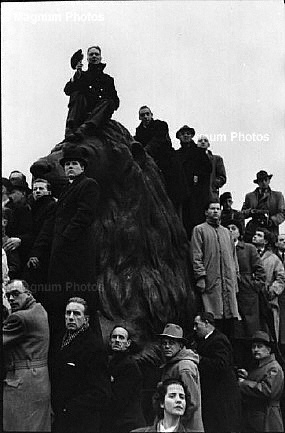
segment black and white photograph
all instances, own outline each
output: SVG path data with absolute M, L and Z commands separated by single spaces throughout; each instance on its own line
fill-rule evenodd
M 285 8 L 283 0 L 144 0 L 136 1 L 71 1 L 1 2 L 2 270 L 3 432 L 104 433 L 159 432 L 284 432 L 285 421 L 285 123 Z

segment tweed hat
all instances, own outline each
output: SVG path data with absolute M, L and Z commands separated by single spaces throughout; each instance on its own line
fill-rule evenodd
M 272 346 L 269 335 L 266 332 L 262 331 L 257 331 L 252 335 L 251 340 L 251 342 L 261 342 L 265 344 L 270 347 Z
M 171 323 L 167 323 L 164 329 L 162 334 L 158 334 L 159 337 L 166 337 L 185 342 L 187 342 L 187 339 L 183 337 L 183 330 L 179 325 Z
M 268 178 L 271 179 L 273 175 L 271 173 L 270 175 L 264 170 L 260 170 L 256 175 L 256 179 L 252 181 L 257 184 L 261 181 Z
M 80 147 L 77 145 L 72 145 L 63 148 L 63 156 L 59 161 L 60 164 L 63 168 L 66 161 L 78 161 L 80 162 L 86 167 L 88 163 L 85 150 Z
M 176 133 L 176 138 L 179 139 L 179 134 L 187 130 L 194 136 L 195 135 L 195 131 L 194 128 L 187 126 L 189 125 L 185 125 L 181 127 Z

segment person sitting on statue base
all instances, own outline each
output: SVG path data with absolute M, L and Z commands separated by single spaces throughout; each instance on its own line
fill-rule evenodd
M 83 65 L 82 61 L 83 57 L 82 50 L 78 50 L 71 58 L 71 67 L 76 70 L 75 74 L 65 86 L 64 91 L 67 96 L 70 96 L 68 107 L 68 113 L 66 122 L 65 137 L 65 141 L 73 142 L 78 141 L 89 135 L 95 135 L 105 122 L 110 119 L 114 111 L 118 109 L 120 103 L 114 83 L 114 79 L 103 71 L 107 64 L 101 63 L 101 48 L 98 46 L 90 46 L 87 51 L 88 71 L 82 71 Z

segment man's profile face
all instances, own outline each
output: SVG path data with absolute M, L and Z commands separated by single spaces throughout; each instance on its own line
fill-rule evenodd
M 264 246 L 266 242 L 266 241 L 264 237 L 264 232 L 260 231 L 256 231 L 256 232 L 252 239 L 252 243 L 256 245 L 257 246 Z
M 180 340 L 173 339 L 168 337 L 165 337 L 161 338 L 161 345 L 162 351 L 164 355 L 167 359 L 171 358 L 177 354 L 181 349 L 182 348 L 182 344 Z
M 110 343 L 112 351 L 117 352 L 122 352 L 126 351 L 129 347 L 131 343 L 131 339 L 130 341 L 128 334 L 128 331 L 122 327 L 116 327 L 112 332 L 110 339 Z
M 264 189 L 268 188 L 271 179 L 268 177 L 263 179 L 258 181 L 259 188 Z
M 181 144 L 186 144 L 191 142 L 192 140 L 193 135 L 190 130 L 188 130 L 186 129 L 179 133 L 179 137 L 178 135 Z
M 69 160 L 71 161 L 66 161 L 64 165 L 64 168 L 66 176 L 70 178 L 73 178 L 81 174 L 84 170 L 84 168 L 82 164 L 79 163 L 81 162 L 74 160 Z
M 194 320 L 194 330 L 196 334 L 199 338 L 202 338 L 206 336 L 209 332 L 207 328 L 207 323 L 203 321 L 202 321 L 200 316 L 196 316 Z
M 97 48 L 94 47 L 89 49 L 87 55 L 87 59 L 88 63 L 93 64 L 98 64 L 100 63 L 102 58 L 100 50 Z
M 88 316 L 85 315 L 85 310 L 84 306 L 80 303 L 76 302 L 71 302 L 66 306 L 65 317 L 65 323 L 67 330 L 74 332 L 75 331 L 76 331 L 83 326 L 82 325 L 88 322 Z
M 279 234 L 277 239 L 276 246 L 276 247 L 282 251 L 285 251 L 285 234 Z
M 34 200 L 37 200 L 46 195 L 50 195 L 50 192 L 46 183 L 44 182 L 35 182 L 33 185 L 33 196 Z
M 149 108 L 142 108 L 139 112 L 139 118 L 142 122 L 144 126 L 148 126 L 151 121 L 153 117 L 153 115 L 150 110 Z
M 15 281 L 12 283 L 7 285 L 5 290 L 6 296 L 10 304 L 12 312 L 14 312 L 22 309 L 27 300 L 30 296 L 30 293 L 26 291 L 21 281 Z
M 210 203 L 210 204 L 206 212 L 206 216 L 214 220 L 219 220 L 221 214 L 221 210 L 220 205 L 219 203 Z

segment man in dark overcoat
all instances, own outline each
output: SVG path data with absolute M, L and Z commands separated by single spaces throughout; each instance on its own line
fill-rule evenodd
M 194 128 L 185 125 L 177 131 L 176 136 L 180 141 L 181 146 L 176 152 L 178 158 L 181 164 L 182 172 L 185 177 L 186 186 L 184 193 L 184 199 L 182 205 L 182 216 L 183 224 L 186 230 L 189 240 L 191 237 L 193 227 L 205 221 L 205 207 L 209 200 L 210 177 L 212 168 L 209 158 L 207 157 L 205 149 L 199 149 L 193 139 L 195 132 Z
M 33 247 L 37 248 L 37 239 L 40 235 L 41 231 L 44 227 L 47 221 L 52 217 L 56 207 L 56 203 L 51 194 L 51 186 L 47 180 L 43 179 L 35 179 L 32 184 L 33 198 L 31 202 L 32 222 L 31 244 L 32 244 L 27 265 L 24 271 L 24 277 L 32 287 L 38 301 L 42 303 L 45 307 L 45 288 L 44 286 L 47 282 L 47 278 L 50 252 L 48 249 L 45 255 L 41 255 L 41 260 L 40 267 L 37 257 L 34 257 Z
M 260 297 L 262 292 L 265 292 L 266 287 L 265 283 L 266 279 L 266 274 L 259 255 L 254 245 L 242 241 L 243 227 L 241 222 L 238 218 L 237 220 L 228 220 L 225 225 L 228 228 L 235 243 L 239 269 L 240 278 L 238 280 L 238 284 L 239 290 L 237 294 L 238 308 L 242 320 L 235 323 L 235 328 L 233 344 L 235 359 L 235 365 L 248 367 L 251 362 L 250 344 L 252 335 L 261 328 L 261 318 Z
M 107 359 L 102 340 L 95 335 L 89 325 L 88 306 L 84 298 L 74 297 L 68 300 L 65 312 L 65 320 L 66 332 L 55 342 L 51 364 L 52 405 L 55 416 L 53 431 L 57 433 L 100 433 L 103 415 L 110 401 L 110 380 L 107 370 Z
M 47 306 L 52 332 L 62 329 L 63 325 L 62 320 L 67 299 L 72 295 L 83 295 L 89 303 L 91 324 L 93 327 L 93 319 L 98 326 L 95 286 L 96 278 L 96 252 L 94 236 L 92 232 L 92 224 L 96 218 L 99 195 L 99 187 L 96 181 L 85 176 L 84 171 L 88 160 L 84 157 L 82 149 L 74 145 L 70 145 L 64 149 L 60 164 L 64 167 L 65 173 L 69 180 L 58 199 L 55 212 L 48 222 L 37 243 L 37 248 L 34 248 L 34 256 L 38 258 L 40 264 L 42 255 L 46 254 L 46 249 L 51 247 L 51 251 L 48 275 L 48 288 L 50 301 Z
M 167 122 L 157 119 L 153 119 L 153 114 L 150 108 L 146 106 L 142 106 L 139 110 L 140 125 L 136 128 L 135 139 L 142 144 L 143 148 L 150 154 L 156 163 L 162 174 L 166 190 L 169 197 L 177 210 L 178 211 L 181 204 L 185 189 L 184 178 L 181 171 L 180 162 L 172 145 Z
M 239 431 L 240 421 L 240 394 L 237 380 L 233 366 L 233 352 L 231 344 L 225 335 L 215 329 L 215 321 L 212 313 L 204 312 L 196 316 L 194 322 L 194 329 L 198 338 L 197 351 L 200 357 L 199 366 L 201 385 L 202 409 L 202 415 L 205 432 L 232 432 Z
M 86 135 L 91 135 L 96 134 L 106 121 L 110 119 L 114 111 L 118 109 L 120 103 L 114 83 L 114 79 L 103 71 L 107 64 L 102 63 L 101 48 L 98 46 L 90 46 L 87 51 L 87 55 L 88 67 L 87 71 L 82 71 L 83 66 L 82 61 L 83 57 L 82 50 L 77 51 L 71 58 L 71 67 L 77 70 L 71 79 L 65 86 L 64 91 L 66 95 L 70 96 L 69 109 L 66 124 L 65 138 L 75 141 L 79 140 Z
M 134 429 L 145 425 L 141 402 L 142 396 L 142 374 L 136 361 L 132 356 L 130 352 L 130 348 L 132 343 L 128 330 L 122 326 L 117 326 L 111 331 L 110 340 L 111 355 L 109 363 L 109 372 L 111 376 L 111 381 L 112 397 L 110 411 L 106 421 L 110 432 L 117 433 L 128 432 Z
M 258 227 L 263 227 L 278 236 L 279 231 L 279 226 L 285 219 L 285 206 L 284 197 L 281 192 L 271 190 L 269 185 L 273 175 L 261 170 L 256 175 L 256 179 L 252 181 L 259 186 L 253 191 L 246 194 L 242 209 L 245 219 L 251 218 L 251 220 L 247 223 L 244 238 L 246 242 L 251 242 L 253 236 Z

